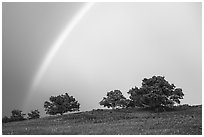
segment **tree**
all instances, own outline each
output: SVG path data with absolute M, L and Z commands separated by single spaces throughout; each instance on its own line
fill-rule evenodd
M 10 122 L 10 118 L 9 118 L 6 116 L 5 115 L 2 119 L 2 123 L 6 123 Z
M 12 114 L 10 118 L 11 121 L 20 121 L 25 120 L 27 119 L 23 117 L 27 114 L 23 114 L 21 110 L 15 109 L 16 110 L 12 110 L 11 114 L 12 112 Z
M 54 115 L 59 114 L 63 115 L 63 113 L 75 111 L 79 111 L 79 107 L 80 105 L 73 96 L 69 96 L 66 92 L 64 95 L 52 96 L 49 98 L 50 102 L 49 101 L 45 101 L 44 106 L 46 113 L 47 114 Z
M 28 114 L 28 119 L 35 119 L 40 118 L 40 112 L 37 110 L 33 110 L 29 113 Z
M 129 90 L 128 94 L 130 94 L 130 98 L 131 100 L 134 104 L 134 106 L 141 107 L 148 107 L 157 109 L 159 108 L 166 107 L 170 107 L 176 104 L 180 104 L 180 100 L 181 98 L 182 100 L 184 95 L 181 88 L 176 88 L 174 84 L 169 84 L 169 82 L 165 80 L 165 77 L 159 76 L 153 76 L 154 77 L 147 79 L 148 78 L 144 78 L 142 81 L 142 87 L 140 88 L 135 87 Z
M 115 107 L 122 107 L 122 108 L 127 106 L 128 102 L 126 98 L 123 96 L 121 91 L 119 90 L 115 90 L 113 91 L 107 92 L 107 97 L 103 97 L 102 101 L 99 102 L 99 104 L 105 107 L 109 107 L 108 108 L 112 107 L 113 110 Z

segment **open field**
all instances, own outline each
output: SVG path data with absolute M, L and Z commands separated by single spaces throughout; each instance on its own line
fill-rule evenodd
M 146 110 L 136 109 L 106 110 L 96 110 L 62 115 L 64 116 L 50 116 L 38 119 L 21 121 L 17 122 L 3 123 L 2 128 L 2 134 L 36 134 L 40 135 L 47 134 L 67 134 L 72 135 L 77 134 L 84 135 L 89 134 L 93 134 L 118 135 L 116 134 L 124 135 L 135 134 L 133 135 L 144 134 L 160 135 L 177 134 L 181 134 L 185 135 L 192 134 L 190 135 L 202 134 L 202 105 L 189 107 L 185 109 L 173 111 L 159 113 L 151 112 Z

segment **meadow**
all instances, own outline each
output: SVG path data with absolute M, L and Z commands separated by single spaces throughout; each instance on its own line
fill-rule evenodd
M 29 135 L 51 135 L 49 134 L 58 135 L 64 135 L 62 134 L 71 135 L 176 135 L 202 135 L 202 105 L 198 105 L 196 106 L 191 106 L 183 108 L 178 108 L 173 111 L 167 111 L 158 113 L 153 111 L 136 108 L 132 109 L 127 108 L 125 109 L 117 109 L 113 110 L 109 109 L 99 109 L 90 111 L 80 112 L 68 114 L 53 116 L 49 116 L 37 119 L 6 123 L 3 123 L 2 128 L 2 135 L 20 135 L 24 134 Z

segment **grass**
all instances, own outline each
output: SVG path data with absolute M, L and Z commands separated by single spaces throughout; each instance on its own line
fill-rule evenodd
M 31 135 L 35 134 L 40 135 L 47 135 L 51 134 L 58 135 L 58 134 L 63 135 L 63 134 L 70 135 L 88 135 L 86 134 L 93 135 L 140 135 L 138 134 L 147 135 L 169 135 L 173 134 L 182 135 L 202 135 L 202 106 L 200 105 L 198 106 L 188 107 L 184 109 L 180 109 L 173 111 L 159 113 L 151 112 L 146 110 L 138 109 L 131 109 L 109 110 L 95 110 L 84 112 L 74 113 L 70 114 L 66 114 L 62 116 L 50 116 L 38 119 L 21 121 L 17 122 L 3 123 L 2 128 L 2 134 L 8 135 L 9 134 L 14 134 L 23 135 L 21 134 Z

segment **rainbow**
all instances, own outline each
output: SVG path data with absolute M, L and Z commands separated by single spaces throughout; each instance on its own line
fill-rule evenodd
M 56 40 L 53 44 L 45 57 L 42 62 L 38 70 L 37 71 L 35 76 L 32 82 L 28 93 L 30 93 L 29 94 L 26 99 L 26 102 L 27 104 L 32 94 L 33 93 L 35 92 L 37 87 L 38 87 L 41 80 L 48 67 L 58 51 L 63 43 L 70 34 L 75 27 L 83 17 L 89 10 L 94 4 L 95 3 L 85 3 L 85 4 L 78 12 L 71 21 L 66 26 L 63 32 L 58 36 Z

